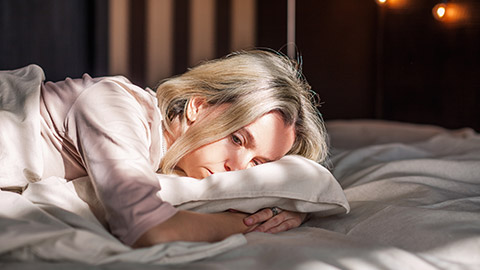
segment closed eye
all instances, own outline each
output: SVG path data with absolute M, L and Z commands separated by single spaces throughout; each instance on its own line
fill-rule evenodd
M 264 161 L 257 159 L 252 159 L 250 163 L 249 162 L 249 167 L 252 167 L 260 165 L 265 163 Z

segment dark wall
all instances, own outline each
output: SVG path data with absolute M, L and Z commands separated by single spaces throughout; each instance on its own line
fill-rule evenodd
M 318 1 L 311 0 L 305 1 L 297 1 L 297 44 L 303 56 L 305 74 L 324 103 L 321 109 L 327 119 L 338 118 L 371 118 L 375 116 L 375 86 L 374 82 L 375 74 L 375 11 L 375 1 L 369 1 L 359 4 L 359 0 L 322 1 L 320 6 Z M 317 8 L 313 8 L 316 4 Z
M 304 73 L 315 91 L 319 94 L 322 103 L 321 112 L 326 120 L 337 119 L 372 118 L 441 125 L 449 128 L 472 127 L 480 131 L 480 4 L 475 0 L 465 0 L 449 1 L 467 6 L 471 16 L 461 23 L 448 23 L 435 20 L 432 15 L 432 8 L 439 0 L 401 0 L 410 4 L 402 8 L 379 7 L 374 0 L 297 0 L 296 13 L 297 32 L 296 43 L 299 53 L 302 57 Z M 60 80 L 68 76 L 78 77 L 85 73 L 97 76 L 108 74 L 108 0 L 0 0 L 0 69 L 13 69 L 35 62 L 43 67 L 49 80 Z M 287 0 L 257 0 L 257 46 L 286 50 Z M 188 54 L 188 20 L 186 16 L 190 4 L 188 0 L 174 1 L 176 33 L 175 40 L 175 72 L 183 72 L 187 68 L 186 61 Z M 228 23 L 230 0 L 217 0 L 217 55 L 224 55 L 229 45 Z M 143 17 L 145 0 L 132 1 L 130 19 Z M 130 55 L 137 60 L 142 48 L 142 38 L 136 38 L 131 45 L 135 51 Z M 132 61 L 132 68 L 137 71 L 132 79 L 141 83 L 145 78 L 144 69 L 135 67 L 136 62 Z M 141 35 L 142 22 L 132 24 L 132 31 Z
M 68 76 L 73 77 L 79 77 L 85 72 L 95 75 L 102 75 L 107 73 L 107 27 L 107 0 L 96 1 L 92 0 L 70 0 L 66 1 L 48 0 L 0 0 L 0 69 L 15 69 L 32 63 L 39 64 L 44 70 L 48 80 L 61 80 Z
M 470 126 L 480 130 L 480 25 L 478 21 L 479 13 L 471 13 L 472 17 L 462 23 L 446 23 L 435 20 L 431 15 L 432 7 L 439 1 L 429 0 L 417 2 L 406 10 L 387 10 L 384 21 L 383 48 L 383 56 L 381 64 L 383 71 L 381 81 L 384 94 L 381 117 L 389 119 L 435 124 L 453 128 Z M 456 1 L 472 11 L 476 9 L 477 1 L 470 0 Z
M 318 93 L 322 105 L 320 109 L 325 119 L 352 118 L 371 118 L 375 116 L 375 52 L 376 6 L 375 1 L 351 0 L 297 0 L 296 5 L 296 45 L 303 62 L 303 71 L 312 88 Z M 286 44 L 286 27 L 287 1 L 261 0 L 258 4 L 258 45 L 278 49 Z
M 480 130 L 480 11 L 476 0 L 461 0 L 453 1 L 466 7 L 470 12 L 470 17 L 461 23 L 448 23 L 435 20 L 432 15 L 432 8 L 440 1 L 432 0 L 404 0 L 405 6 L 401 8 L 380 7 L 372 0 L 297 0 L 296 14 L 297 20 L 297 30 L 296 41 L 299 52 L 303 56 L 304 72 L 308 80 L 323 102 L 321 109 L 325 119 L 377 118 L 382 119 L 441 125 L 448 128 L 458 128 L 468 126 Z M 286 42 L 286 28 L 281 27 L 287 20 L 278 17 L 286 17 L 286 1 L 275 7 L 276 0 L 260 0 L 258 6 L 259 25 L 258 45 L 280 49 Z

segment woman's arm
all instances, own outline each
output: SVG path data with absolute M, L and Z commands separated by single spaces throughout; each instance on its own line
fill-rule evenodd
M 155 173 L 161 156 L 159 138 L 154 136 L 154 132 L 159 130 L 160 116 L 155 109 L 154 97 L 145 94 L 142 89 L 132 85 L 125 85 L 110 79 L 105 79 L 92 84 L 84 90 L 76 100 L 65 119 L 65 137 L 74 147 L 73 152 L 77 152 L 81 159 L 82 164 L 86 169 L 93 185 L 97 196 L 105 210 L 110 232 L 126 244 L 131 245 L 148 229 L 167 220 L 176 214 L 177 210 L 170 204 L 157 196 L 160 187 L 158 179 Z
M 288 211 L 283 211 L 274 217 L 270 208 L 266 208 L 252 215 L 238 212 L 226 212 L 211 214 L 206 214 L 187 211 L 180 211 L 168 220 L 148 230 L 137 240 L 133 246 L 134 248 L 150 246 L 161 243 L 176 241 L 193 241 L 212 242 L 219 241 L 233 234 L 255 231 L 271 233 L 276 233 L 299 227 L 304 220 L 307 214 Z
M 252 226 L 246 226 L 242 220 L 249 215 L 242 213 L 225 212 L 210 214 L 199 213 L 188 211 L 178 211 L 176 214 L 164 222 L 148 230 L 134 243 L 133 247 L 144 247 L 166 242 L 179 241 L 187 241 L 210 242 L 220 241 L 229 236 L 238 233 L 247 233 Z

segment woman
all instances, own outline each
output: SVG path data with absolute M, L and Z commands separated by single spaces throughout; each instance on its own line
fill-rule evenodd
M 245 233 L 253 230 L 275 233 L 299 226 L 306 215 L 294 212 L 265 209 L 252 215 L 234 212 L 207 214 L 176 210 L 173 206 L 157 197 L 156 193 L 160 189 L 156 173 L 177 174 L 200 178 L 219 172 L 245 169 L 259 164 L 276 160 L 287 154 L 297 154 L 321 162 L 327 154 L 323 124 L 311 102 L 310 88 L 296 65 L 286 57 L 267 51 L 250 51 L 231 54 L 225 58 L 204 63 L 179 76 L 165 80 L 157 89 L 157 101 L 151 91 L 141 89 L 122 77 L 90 78 L 87 74 L 81 79 L 42 84 L 40 102 L 43 167 L 38 173 L 23 169 L 24 176 L 29 182 L 52 175 L 72 179 L 88 175 L 106 213 L 106 219 L 112 233 L 125 243 L 137 247 L 178 240 L 189 241 L 216 241 L 236 233 Z

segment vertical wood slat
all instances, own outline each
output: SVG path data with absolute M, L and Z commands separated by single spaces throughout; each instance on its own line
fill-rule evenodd
M 255 47 L 256 41 L 256 0 L 232 0 L 231 13 L 231 35 L 231 50 L 236 51 L 234 50 L 249 49 Z
M 222 57 L 230 52 L 231 44 L 231 31 L 230 33 L 231 25 L 231 0 L 216 0 L 216 12 L 215 16 L 216 34 L 216 57 Z
M 108 74 L 108 43 L 109 45 L 108 36 L 108 24 L 109 20 L 108 13 L 108 0 L 90 0 L 88 13 L 91 18 L 89 21 L 90 40 L 91 67 L 90 68 L 95 76 L 104 76 Z
M 188 66 L 194 66 L 203 61 L 215 58 L 215 42 L 216 36 L 215 29 L 215 0 L 190 0 L 190 33 L 189 56 Z
M 108 13 L 109 20 L 109 74 L 114 75 L 123 75 L 129 77 L 129 38 L 128 27 L 130 20 L 129 15 L 129 0 L 109 0 L 109 15 Z
M 146 82 L 147 86 L 154 88 L 160 80 L 169 77 L 173 74 L 173 49 L 174 51 L 173 42 L 173 5 L 174 0 L 148 0 L 147 5 L 147 32 L 146 73 Z
M 129 59 L 130 63 L 130 68 L 129 72 L 131 81 L 136 84 L 140 86 L 145 86 L 145 74 L 146 66 L 145 68 L 146 44 L 146 0 L 131 0 L 129 13 L 130 19 L 129 29 L 130 37 L 129 41 L 130 49 Z
M 287 42 L 287 19 L 285 15 L 287 14 L 287 0 L 258 0 L 256 3 L 256 16 L 257 20 L 256 25 L 256 46 L 261 47 L 267 47 L 276 50 L 283 48 Z M 298 2 L 305 1 L 303 0 Z
M 296 34 L 296 4 L 296 0 L 288 0 L 287 5 L 287 54 L 290 58 L 294 59 L 295 58 Z
M 189 30 L 190 21 L 189 23 L 190 4 L 190 0 L 175 0 L 174 3 L 174 63 L 174 70 L 173 68 L 175 74 L 180 74 L 186 71 L 188 67 L 189 53 L 189 49 L 188 44 L 190 44 L 189 35 L 190 28 Z

